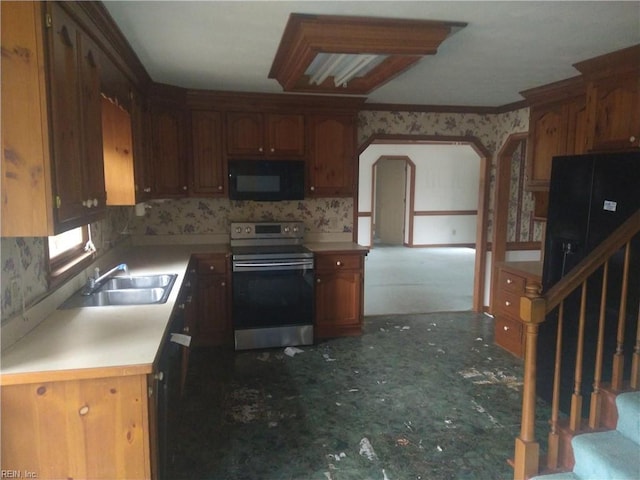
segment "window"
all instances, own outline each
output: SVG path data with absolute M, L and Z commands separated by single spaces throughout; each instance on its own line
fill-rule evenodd
M 48 237 L 48 250 L 50 277 L 52 283 L 67 278 L 81 269 L 89 262 L 95 249 L 91 240 L 91 233 L 89 224 L 68 231 L 52 237 Z

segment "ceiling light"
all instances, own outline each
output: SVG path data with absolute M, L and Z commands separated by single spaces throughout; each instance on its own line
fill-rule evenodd
M 412 66 L 425 56 L 436 54 L 439 46 L 448 36 L 464 27 L 467 23 L 409 19 L 390 19 L 371 17 L 328 16 L 295 13 L 290 15 L 269 75 L 280 83 L 285 91 L 320 93 L 366 94 Z

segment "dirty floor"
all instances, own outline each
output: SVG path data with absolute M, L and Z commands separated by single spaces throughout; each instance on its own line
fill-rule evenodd
M 336 339 L 301 348 L 299 353 L 276 349 L 236 352 L 219 349 L 194 349 L 184 400 L 178 441 L 174 445 L 174 464 L 169 479 L 256 480 L 368 480 L 511 479 L 513 473 L 506 460 L 511 457 L 519 426 L 522 362 L 493 344 L 493 319 L 469 312 L 366 317 L 365 333 L 360 337 Z M 542 405 L 540 418 L 549 412 Z

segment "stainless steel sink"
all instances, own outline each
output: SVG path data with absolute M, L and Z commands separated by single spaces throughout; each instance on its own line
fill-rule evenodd
M 176 275 L 161 274 L 159 275 L 137 276 L 129 276 L 113 277 L 106 281 L 101 289 L 102 290 L 142 289 L 155 288 L 163 288 L 167 286 L 175 280 Z
M 123 306 L 165 303 L 177 276 L 176 274 L 161 274 L 163 275 L 113 277 L 108 280 L 93 293 L 88 295 L 77 292 L 61 305 L 60 309 L 67 309 L 87 307 L 118 306 Z

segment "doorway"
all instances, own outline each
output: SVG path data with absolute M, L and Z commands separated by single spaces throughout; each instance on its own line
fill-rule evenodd
M 408 169 L 406 157 L 381 157 L 374 165 L 374 176 L 375 180 L 374 193 L 374 207 L 373 240 L 374 244 L 395 245 L 403 245 L 405 241 L 405 231 L 407 176 Z
M 395 217 L 401 217 L 404 230 L 403 244 L 410 247 L 466 248 L 471 252 L 473 268 L 470 278 L 472 285 L 472 311 L 483 311 L 484 299 L 486 248 L 486 211 L 488 202 L 490 154 L 475 138 L 457 137 L 435 137 L 402 135 L 397 138 L 383 134 L 380 138 L 372 138 L 360 151 L 358 206 L 356 210 L 357 238 L 358 243 L 374 247 L 381 235 L 376 231 L 374 243 L 374 223 L 385 220 L 378 220 L 375 205 L 379 201 L 373 191 L 376 187 L 377 170 L 371 166 L 384 156 L 406 158 L 409 163 L 409 172 L 404 174 L 405 192 L 403 197 L 404 207 L 395 210 Z M 437 160 L 416 174 L 417 168 L 425 154 L 426 147 L 432 147 L 436 150 L 465 151 L 472 162 L 477 173 L 473 184 L 461 182 L 461 178 L 468 174 L 470 163 L 459 165 L 448 172 L 441 165 L 449 167 L 440 154 L 435 156 Z M 420 196 L 416 202 L 416 192 L 429 192 L 433 195 L 428 201 Z M 461 198 L 465 199 L 462 205 L 454 207 L 448 206 L 453 201 L 457 202 Z

